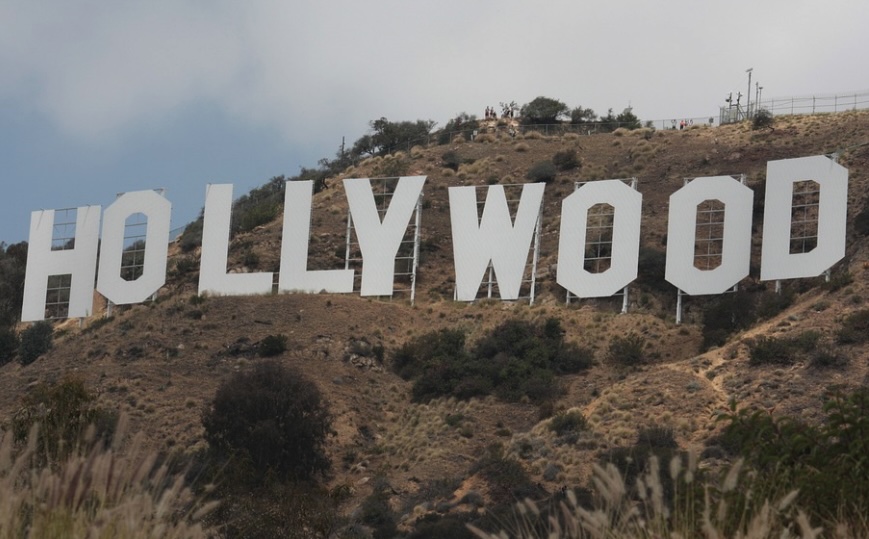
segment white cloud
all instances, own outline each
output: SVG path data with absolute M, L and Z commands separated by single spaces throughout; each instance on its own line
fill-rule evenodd
M 126 132 L 157 124 L 192 103 L 209 102 L 241 122 L 277 128 L 289 142 L 336 140 L 340 135 L 359 136 L 372 118 L 445 120 L 461 110 L 480 115 L 485 106 L 513 98 L 521 104 L 542 94 L 604 113 L 609 106 L 618 111 L 632 102 L 641 118 L 712 113 L 729 90 L 743 90 L 745 68 L 755 66 L 755 80 L 765 80 L 766 91 L 776 95 L 809 91 L 846 91 L 869 86 L 852 59 L 866 48 L 861 26 L 869 9 L 857 0 L 824 6 L 779 0 L 762 4 L 741 0 L 718 6 L 689 0 L 604 2 L 556 0 L 534 4 L 517 0 L 469 2 L 450 0 L 435 3 L 335 1 L 328 3 L 269 1 L 181 1 L 120 2 L 0 0 L 0 100 L 39 111 L 68 136 L 98 144 L 122 138 Z

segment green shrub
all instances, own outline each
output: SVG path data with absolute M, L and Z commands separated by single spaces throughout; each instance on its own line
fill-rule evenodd
M 869 205 L 867 205 L 855 216 L 854 223 L 855 230 L 860 236 L 865 236 L 869 235 Z
M 723 294 L 711 302 L 703 312 L 703 327 L 702 331 L 703 339 L 702 347 L 704 350 L 725 344 L 729 335 L 751 326 L 757 318 L 756 307 L 756 298 L 751 294 L 741 289 L 734 293 Z
M 579 168 L 581 164 L 575 149 L 565 149 L 555 153 L 552 159 L 552 162 L 558 171 L 566 171 Z
M 752 120 L 752 129 L 757 130 L 767 128 L 772 128 L 774 123 L 774 116 L 769 110 L 761 108 L 755 114 Z
M 863 343 L 869 340 L 869 309 L 863 309 L 854 312 L 844 319 L 837 333 L 837 339 L 840 344 L 854 344 Z
M 848 357 L 842 354 L 835 346 L 825 345 L 817 348 L 811 356 L 809 361 L 809 365 L 814 368 L 838 368 L 845 367 L 849 362 Z
M 208 521 L 221 530 L 220 537 L 233 538 L 276 538 L 301 539 L 330 537 L 341 522 L 336 508 L 341 499 L 324 487 L 312 482 L 272 482 L 267 485 L 254 487 L 244 484 L 223 482 L 218 486 L 219 504 Z
M 103 409 L 96 405 L 96 397 L 86 389 L 82 381 L 75 378 L 66 378 L 55 384 L 40 384 L 31 389 L 24 398 L 22 406 L 14 414 L 12 420 L 12 431 L 16 441 L 23 442 L 27 440 L 30 430 L 35 424 L 39 423 L 37 454 L 42 462 L 53 462 L 65 459 L 75 449 L 91 443 L 108 443 L 114 434 L 117 418 L 116 413 Z M 91 438 L 85 437 L 90 426 L 95 427 Z
M 17 351 L 19 344 L 19 338 L 17 332 L 11 327 L 2 327 L 0 330 L 0 366 L 1 366 L 12 361 Z
M 832 274 L 829 281 L 823 282 L 822 288 L 832 292 L 840 290 L 853 283 L 853 277 L 849 271 L 839 271 Z
M 449 150 L 442 155 L 442 161 L 444 167 L 457 171 L 462 162 L 460 157 L 457 152 L 453 150 Z
M 638 258 L 638 277 L 637 282 L 657 292 L 670 293 L 673 289 L 673 285 L 665 280 L 666 254 L 664 251 L 648 247 L 642 246 L 641 245 Z
M 822 519 L 864 517 L 869 499 L 869 420 L 869 387 L 861 387 L 849 393 L 835 391 L 828 395 L 823 408 L 826 417 L 816 427 L 799 419 L 787 417 L 775 417 L 764 411 L 743 409 L 737 412 L 735 402 L 731 406 L 731 413 L 721 416 L 727 423 L 718 442 L 732 454 L 742 456 L 758 475 L 755 494 L 760 501 L 770 492 L 786 492 L 793 489 L 799 489 L 798 503 Z
M 243 479 L 245 467 L 250 467 L 252 480 L 260 480 L 267 476 L 297 480 L 306 480 L 329 469 L 330 463 L 325 451 L 325 444 L 331 432 L 332 417 L 316 385 L 299 371 L 271 361 L 254 364 L 252 371 L 238 373 L 220 386 L 209 408 L 204 412 L 202 420 L 205 431 L 205 438 L 213 452 L 220 458 L 234 457 L 233 466 L 240 470 L 239 474 Z
M 764 320 L 769 319 L 777 315 L 792 305 L 796 294 L 790 289 L 784 289 L 779 293 L 772 291 L 765 291 L 760 294 L 757 303 L 756 313 L 757 319 Z
M 444 127 L 438 133 L 437 143 L 442 145 L 451 143 L 453 138 L 461 136 L 466 140 L 471 140 L 474 131 L 478 129 L 479 123 L 474 115 L 469 115 L 465 113 L 461 113 L 454 118 L 449 120 Z
M 252 190 L 238 199 L 233 204 L 231 234 L 234 236 L 239 233 L 250 231 L 259 226 L 265 225 L 277 218 L 283 205 L 285 180 L 284 176 L 279 176 L 271 179 L 268 183 Z
M 755 366 L 771 364 L 776 365 L 790 365 L 803 358 L 809 353 L 815 351 L 822 335 L 816 331 L 807 331 L 790 338 L 780 338 L 763 336 L 748 342 L 750 356 L 749 365 Z
M 24 283 L 28 246 L 28 242 L 22 242 L 8 246 L 0 241 L 0 327 L 12 327 L 18 322 L 22 308 L 24 288 Z
M 534 163 L 526 174 L 527 179 L 532 182 L 537 182 L 550 183 L 555 180 L 557 173 L 556 167 L 552 161 L 547 160 Z
M 406 175 L 411 163 L 410 159 L 404 158 L 383 159 L 372 171 L 372 177 L 384 177 L 389 178 L 402 176 Z
M 600 459 L 602 462 L 614 464 L 624 477 L 625 485 L 634 485 L 641 475 L 648 473 L 652 455 L 657 457 L 659 463 L 669 463 L 673 457 L 679 454 L 678 447 L 673 430 L 659 427 L 652 427 L 638 431 L 637 442 L 631 446 L 613 448 L 603 453 Z M 666 499 L 672 499 L 674 484 L 673 478 L 665 472 L 660 478 Z
M 552 418 L 548 426 L 548 428 L 558 436 L 570 433 L 576 433 L 584 431 L 588 429 L 588 422 L 582 413 L 576 409 L 571 411 L 559 413 Z
M 553 124 L 569 114 L 570 110 L 566 104 L 558 100 L 542 96 L 540 96 L 521 107 L 521 120 L 523 124 L 533 125 L 534 124 Z
M 611 339 L 607 353 L 608 360 L 619 365 L 626 366 L 636 366 L 646 361 L 644 352 L 645 340 L 638 334 L 632 332 L 625 336 L 616 336 Z
M 388 485 L 381 481 L 381 485 L 376 485 L 372 494 L 365 498 L 362 503 L 360 509 L 360 520 L 365 524 L 372 528 L 372 539 L 391 539 L 396 536 L 397 530 L 397 518 L 389 503 Z
M 535 498 L 540 497 L 542 489 L 534 484 L 520 462 L 505 455 L 503 448 L 499 443 L 489 447 L 484 455 L 472 465 L 469 471 L 470 474 L 477 474 L 485 480 L 489 487 L 490 500 L 495 505 L 509 504 L 527 497 Z
M 174 260 L 174 276 L 183 276 L 197 270 L 199 266 L 198 262 L 191 256 L 180 256 Z
M 287 344 L 288 340 L 286 335 L 281 334 L 279 335 L 268 335 L 257 345 L 257 354 L 262 357 L 273 357 L 281 354 L 287 350 Z
M 52 343 L 53 327 L 48 321 L 40 321 L 33 324 L 21 333 L 18 356 L 19 360 L 22 365 L 28 365 L 32 363 L 39 357 L 49 351 L 52 347 Z
M 478 518 L 473 513 L 451 513 L 446 515 L 434 514 L 427 514 L 415 522 L 413 531 L 407 537 L 407 539 L 441 539 L 445 538 L 456 539 L 475 539 L 477 536 L 468 529 L 467 524 Z
M 493 329 L 472 347 L 466 347 L 464 332 L 446 329 L 422 335 L 405 343 L 392 355 L 391 368 L 405 380 L 413 379 L 412 398 L 418 402 L 449 395 L 463 399 L 492 393 L 504 401 L 514 402 L 524 397 L 536 402 L 543 402 L 557 393 L 556 374 L 577 372 L 591 366 L 593 354 L 590 350 L 564 342 L 563 333 L 558 319 L 550 319 L 540 325 L 518 320 L 510 320 Z

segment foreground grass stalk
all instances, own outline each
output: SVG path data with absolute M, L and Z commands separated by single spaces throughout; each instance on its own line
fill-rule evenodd
M 96 446 L 88 452 L 75 452 L 65 460 L 52 466 L 34 467 L 37 439 L 35 426 L 24 447 L 15 449 L 11 434 L 0 435 L 0 539 L 73 537 L 80 538 L 114 538 L 129 539 L 150 537 L 173 538 L 203 538 L 209 536 L 197 521 L 214 508 L 214 503 L 200 504 L 181 475 L 171 476 L 166 464 L 158 464 L 157 454 L 144 449 L 142 436 L 135 436 L 125 452 L 118 450 L 120 432 L 112 449 Z
M 620 539 L 625 538 L 648 539 L 666 538 L 747 539 L 788 538 L 817 539 L 825 529 L 812 523 L 806 513 L 793 506 L 798 491 L 790 491 L 777 499 L 757 500 L 752 499 L 753 474 L 745 472 L 742 460 L 732 466 L 720 484 L 714 482 L 698 485 L 695 479 L 697 460 L 695 456 L 688 456 L 686 465 L 681 455 L 670 461 L 668 473 L 674 484 L 670 497 L 661 481 L 661 468 L 654 456 L 650 460 L 647 473 L 637 480 L 635 492 L 628 488 L 615 466 L 594 466 L 592 481 L 596 502 L 593 507 L 582 507 L 572 491 L 568 490 L 565 499 L 552 506 L 550 511 L 541 511 L 536 503 L 527 499 L 517 504 L 513 526 L 494 533 L 469 525 L 469 529 L 480 539 Z M 868 537 L 866 522 L 849 524 L 839 523 L 829 526 L 837 537 Z

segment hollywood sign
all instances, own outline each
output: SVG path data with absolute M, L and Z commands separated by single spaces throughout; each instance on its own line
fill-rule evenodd
M 22 321 L 43 320 L 49 276 L 71 275 L 68 317 L 84 317 L 93 312 L 94 282 L 98 292 L 117 305 L 145 302 L 166 283 L 171 203 L 155 191 L 126 192 L 102 212 L 100 206 L 77 207 L 73 249 L 52 250 L 54 210 L 34 211 L 31 220 Z M 845 255 L 848 170 L 822 155 L 768 162 L 760 279 L 775 280 L 819 276 Z M 670 196 L 665 279 L 689 295 L 721 294 L 749 275 L 753 191 L 730 176 L 696 177 Z M 607 297 L 618 292 L 637 278 L 642 195 L 619 180 L 605 180 L 586 183 L 562 201 L 556 282 L 578 298 Z M 449 187 L 449 198 L 455 272 L 455 299 L 468 302 L 476 299 L 485 272 L 492 265 L 502 300 L 517 300 L 540 215 L 545 183 L 524 184 L 515 218 L 511 218 L 503 186 L 489 186 L 481 216 L 478 211 L 477 191 L 474 186 Z M 368 179 L 345 179 L 343 183 L 362 257 L 361 296 L 392 296 L 395 278 L 394 264 L 398 250 L 422 193 L 425 176 L 400 177 L 382 220 Z M 354 269 L 309 270 L 307 266 L 313 184 L 309 181 L 286 182 L 278 290 L 282 293 L 353 293 Z M 227 273 L 227 261 L 233 188 L 230 184 L 209 185 L 206 190 L 199 287 L 200 294 L 221 295 L 271 294 L 274 275 L 268 272 Z M 808 180 L 818 183 L 817 245 L 806 253 L 790 253 L 793 183 Z M 697 206 L 707 200 L 719 200 L 725 207 L 720 265 L 703 271 L 694 265 Z M 597 274 L 584 269 L 586 233 L 589 208 L 604 203 L 614 208 L 610 268 Z M 133 281 L 121 277 L 126 219 L 138 213 L 147 218 L 142 274 Z

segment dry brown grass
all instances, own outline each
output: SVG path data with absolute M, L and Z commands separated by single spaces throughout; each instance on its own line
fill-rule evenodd
M 123 429 L 116 435 L 114 447 L 106 449 L 96 447 L 87 452 L 74 454 L 54 467 L 33 468 L 37 436 L 34 428 L 26 446 L 18 450 L 14 448 L 11 433 L 0 438 L 0 538 L 142 538 L 146 537 L 187 538 L 203 538 L 209 536 L 198 521 L 215 507 L 216 502 L 199 504 L 181 474 L 171 476 L 167 465 L 158 462 L 157 452 L 144 450 L 143 435 L 135 436 L 124 452 L 120 449 Z

